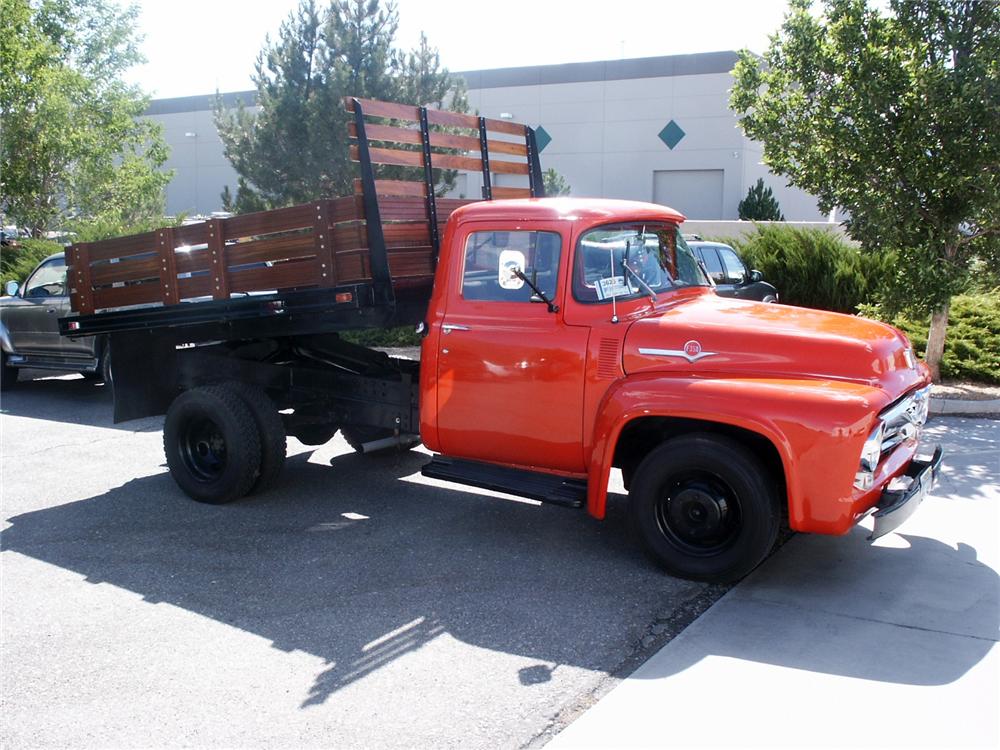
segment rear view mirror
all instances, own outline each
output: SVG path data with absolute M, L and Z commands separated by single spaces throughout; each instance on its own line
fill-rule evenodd
M 15 280 L 11 280 L 6 283 L 5 287 L 5 291 L 8 296 L 15 296 L 19 289 L 19 282 Z

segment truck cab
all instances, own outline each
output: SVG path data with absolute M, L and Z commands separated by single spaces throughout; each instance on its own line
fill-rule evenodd
M 453 213 L 445 235 L 422 345 L 420 431 L 425 446 L 443 455 L 424 472 L 432 476 L 513 491 L 547 477 L 559 483 L 534 495 L 545 500 L 570 497 L 574 486 L 591 516 L 604 518 L 610 469 L 621 469 L 634 528 L 656 560 L 673 573 L 709 580 L 733 579 L 751 570 L 770 551 L 785 517 L 793 530 L 842 535 L 884 500 L 883 489 L 912 465 L 920 427 L 927 414 L 929 375 L 900 331 L 852 316 L 718 297 L 679 231 L 683 216 L 664 206 L 612 200 L 543 199 L 473 204 Z

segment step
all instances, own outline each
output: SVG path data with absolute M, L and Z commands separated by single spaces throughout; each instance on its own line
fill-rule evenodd
M 487 463 L 441 456 L 436 456 L 421 469 L 424 476 L 521 496 L 547 503 L 568 507 L 578 508 L 583 506 L 587 492 L 586 481 L 539 472 Z

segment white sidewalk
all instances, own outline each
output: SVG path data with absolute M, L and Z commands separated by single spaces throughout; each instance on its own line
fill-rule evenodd
M 934 493 L 899 531 L 871 544 L 866 541 L 867 527 L 840 538 L 798 536 L 551 742 L 551 748 L 688 747 L 1000 747 L 1000 576 L 1000 421 L 937 418 L 928 428 L 927 440 L 941 442 L 945 450 L 944 475 Z

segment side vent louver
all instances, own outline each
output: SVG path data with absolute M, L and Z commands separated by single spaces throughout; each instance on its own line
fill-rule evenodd
M 605 338 L 601 340 L 598 357 L 598 375 L 603 378 L 615 379 L 621 375 L 621 369 L 619 357 L 619 348 L 620 344 L 617 339 L 609 338 Z

